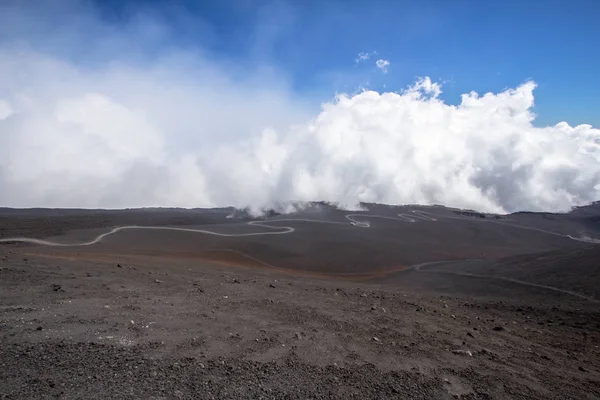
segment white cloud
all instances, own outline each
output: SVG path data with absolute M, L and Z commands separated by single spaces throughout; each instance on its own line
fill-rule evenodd
M 13 111 L 11 106 L 8 102 L 1 99 L 0 100 L 0 120 L 4 119 L 11 115 Z
M 379 59 L 376 61 L 376 65 L 383 73 L 387 73 L 388 72 L 388 68 L 390 64 L 389 60 Z
M 369 60 L 372 56 L 376 55 L 378 53 L 375 51 L 371 52 L 359 52 L 355 60 L 356 63 L 360 63 L 360 62 Z
M 208 58 L 195 51 L 165 52 L 162 56 L 140 62 L 115 53 L 109 63 L 80 66 L 65 57 L 25 47 L 0 46 L 0 206 L 97 207 L 173 206 L 204 207 L 231 205 L 258 208 L 290 201 L 325 200 L 351 207 L 360 202 L 443 204 L 496 212 L 520 210 L 563 210 L 600 199 L 600 131 L 588 125 L 572 127 L 566 123 L 540 128 L 533 126 L 534 82 L 498 93 L 466 93 L 457 107 L 440 101 L 441 85 L 423 77 L 401 93 L 365 91 L 355 95 L 342 95 L 322 105 L 320 112 L 312 112 L 307 99 L 294 97 L 281 73 L 265 67 L 250 68 Z M 111 46 L 103 46 L 103 54 L 110 53 Z

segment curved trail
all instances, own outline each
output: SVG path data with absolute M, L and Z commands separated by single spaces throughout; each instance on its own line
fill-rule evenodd
M 349 220 L 352 225 L 365 228 L 369 228 L 371 224 L 367 221 L 360 221 L 353 217 L 369 218 L 373 218 L 393 220 L 412 223 L 417 222 L 418 219 L 435 222 L 437 219 L 431 216 L 441 217 L 440 216 L 422 211 L 414 210 L 412 214 L 397 214 L 397 217 L 383 216 L 379 215 L 359 214 L 349 214 L 344 217 Z
M 135 229 L 158 230 L 165 230 L 198 233 L 223 237 L 242 237 L 272 235 L 280 235 L 293 233 L 296 229 L 290 226 L 283 226 L 273 225 L 273 223 L 284 222 L 305 222 L 348 226 L 347 222 L 330 221 L 296 218 L 283 218 L 258 221 L 250 221 L 246 224 L 264 228 L 268 231 L 241 233 L 223 233 L 202 229 L 156 226 L 141 226 L 133 225 L 117 227 L 105 233 L 99 235 L 91 241 L 78 243 L 63 243 L 33 238 L 12 238 L 0 239 L 0 243 L 17 242 L 36 244 L 45 246 L 66 247 L 89 246 L 99 243 L 105 238 L 124 230 Z M 599 239 L 587 239 L 577 238 L 569 235 L 538 228 L 485 219 L 477 220 L 467 217 L 441 215 L 413 209 L 411 214 L 401 213 L 396 215 L 396 217 L 380 215 L 372 215 L 361 213 L 355 213 L 344 215 L 350 225 L 362 228 L 370 228 L 372 224 L 364 219 L 384 219 L 410 223 L 414 223 L 420 220 L 434 222 L 441 218 L 493 223 L 520 229 L 531 230 L 572 240 L 589 243 L 600 243 Z M 486 279 L 495 279 L 527 286 L 541 288 L 570 295 L 590 301 L 600 303 L 596 299 L 574 292 L 554 287 L 507 278 L 449 271 L 429 270 L 422 271 L 421 267 L 450 262 L 448 261 L 437 261 L 414 265 L 408 268 L 413 271 L 442 273 Z M 238 254 L 272 269 L 283 270 L 280 268 L 237 250 L 224 248 L 219 250 Z M 471 260 L 451 261 L 454 262 L 463 262 Z
M 120 231 L 132 229 L 161 230 L 166 230 L 199 233 L 223 237 L 240 237 L 289 234 L 295 232 L 295 228 L 288 226 L 271 225 L 277 222 L 306 222 L 326 224 L 349 225 L 343 222 L 296 218 L 283 218 L 247 222 L 247 225 L 263 227 L 268 231 L 243 233 L 223 233 L 202 229 L 156 226 L 144 226 L 132 225 L 117 227 L 105 233 L 101 234 L 91 241 L 78 243 L 62 243 L 41 239 L 21 237 L 0 239 L 0 243 L 13 242 L 18 242 L 60 247 L 90 246 L 98 243 L 108 236 L 112 235 Z M 364 219 L 383 219 L 414 223 L 420 220 L 435 222 L 440 218 L 445 219 L 472 220 L 471 218 L 440 215 L 418 210 L 412 210 L 412 214 L 400 213 L 396 217 L 355 213 L 344 215 L 351 225 L 362 228 L 370 228 L 372 224 Z M 497 221 L 483 219 L 473 221 L 494 223 L 521 229 L 531 230 L 572 240 L 590 243 L 600 243 L 598 239 L 583 239 L 560 233 L 542 229 Z
M 234 237 L 253 236 L 272 235 L 292 233 L 296 230 L 291 227 L 270 226 L 259 221 L 250 221 L 247 225 L 261 226 L 270 229 L 278 229 L 278 231 L 257 232 L 230 234 L 211 231 L 203 229 L 182 228 L 174 227 L 148 226 L 143 226 L 133 225 L 117 227 L 109 231 L 98 236 L 91 241 L 78 243 L 66 243 L 54 242 L 42 239 L 28 238 L 14 238 L 0 239 L 0 242 L 20 242 L 36 244 L 48 246 L 64 247 L 87 246 L 99 243 L 106 237 L 123 230 L 133 229 L 154 230 L 166 230 L 199 233 L 223 237 Z
M 428 270 L 422 270 L 421 267 L 431 266 L 441 264 L 447 264 L 472 261 L 479 261 L 477 260 L 461 260 L 459 261 L 441 261 L 422 263 L 411 266 L 409 269 L 421 272 L 435 273 L 478 278 L 483 279 L 498 280 L 536 288 L 540 288 L 556 292 L 573 296 L 596 303 L 600 303 L 600 301 L 596 299 L 579 293 L 564 289 L 562 289 L 551 286 L 524 281 L 516 279 L 495 276 L 475 274 L 471 273 L 450 271 L 444 271 L 432 269 Z

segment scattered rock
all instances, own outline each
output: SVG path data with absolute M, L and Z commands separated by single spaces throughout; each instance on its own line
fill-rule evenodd
M 468 350 L 454 350 L 452 351 L 454 354 L 467 356 L 472 357 L 472 352 Z

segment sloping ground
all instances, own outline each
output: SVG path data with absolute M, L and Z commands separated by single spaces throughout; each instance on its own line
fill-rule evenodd
M 227 214 L 227 210 L 218 209 L 213 211 L 209 210 L 161 209 L 106 210 L 60 209 L 18 209 L 0 208 L 0 239 L 11 237 L 22 237 L 45 238 L 63 235 L 73 230 L 103 228 L 127 225 L 192 225 L 196 224 L 225 223 L 231 222 L 223 217 Z
M 446 208 L 393 207 L 374 205 L 370 211 L 354 216 L 364 227 L 350 224 L 345 212 L 329 208 L 310 210 L 281 218 L 310 218 L 342 224 L 293 221 L 270 222 L 297 230 L 284 235 L 228 237 L 177 231 L 125 230 L 88 247 L 49 247 L 10 243 L 0 244 L 0 398 L 15 399 L 52 398 L 254 399 L 593 399 L 600 398 L 600 309 L 597 303 L 560 291 L 515 282 L 506 279 L 530 279 L 589 293 L 598 285 L 598 248 L 564 237 L 583 226 L 579 217 L 527 215 L 528 229 L 482 220 L 481 216 L 461 216 Z M 61 235 L 53 241 L 89 241 L 109 227 L 125 225 L 168 225 L 203 226 L 218 232 L 245 233 L 267 229 L 203 210 L 49 211 L 29 211 L 10 217 L 12 211 L 0 210 L 0 233 L 3 237 L 22 236 L 41 237 Z M 488 258 L 477 265 L 463 261 L 404 270 L 417 262 Z M 417 210 L 439 213 L 435 221 L 423 217 L 407 223 Z M 551 228 L 562 229 L 565 233 L 542 232 Z M 500 261 L 489 260 L 513 255 Z
M 226 218 L 227 212 L 211 213 L 200 210 L 173 210 L 71 211 L 63 216 L 57 211 L 40 213 L 37 219 L 34 212 L 0 221 L 3 227 L 1 234 L 4 238 L 14 236 L 42 237 L 68 231 L 54 240 L 64 243 L 88 241 L 108 230 L 98 228 L 128 225 L 183 226 L 202 229 L 225 234 L 240 234 L 296 230 L 288 234 L 228 237 L 199 233 L 156 230 L 125 230 L 107 237 L 97 244 L 88 247 L 56 248 L 25 245 L 30 253 L 59 257 L 77 257 L 82 260 L 88 260 L 113 257 L 113 261 L 126 256 L 148 256 L 161 257 L 167 262 L 178 259 L 194 261 L 223 259 L 228 264 L 236 263 L 242 266 L 261 266 L 281 270 L 326 274 L 367 274 L 398 270 L 418 263 L 443 260 L 490 259 L 551 250 L 581 248 L 588 245 L 570 239 L 562 234 L 540 230 L 534 225 L 525 227 L 509 225 L 458 215 L 446 208 L 409 206 L 401 207 L 371 205 L 369 212 L 349 212 L 331 208 L 309 209 L 296 213 L 264 220 L 272 227 L 251 226 L 244 220 Z
M 516 256 L 495 261 L 459 263 L 433 266 L 427 270 L 440 270 L 457 273 L 464 273 L 519 280 L 525 282 L 554 287 L 583 294 L 600 300 L 600 246 L 596 245 L 581 249 L 546 252 L 539 254 Z
M 551 303 L 553 292 L 540 292 L 533 297 L 525 290 L 511 302 L 473 298 L 468 290 L 488 289 L 484 280 L 469 280 L 462 293 L 450 296 L 386 289 L 365 284 L 309 279 L 210 264 L 164 263 L 149 256 L 144 262 L 115 264 L 100 261 L 62 260 L 25 256 L 26 247 L 0 245 L 0 397 L 8 399 L 58 398 L 77 399 L 129 398 L 160 399 L 542 399 L 595 399 L 600 397 L 600 313 L 597 307 L 577 298 Z M 412 271 L 422 277 L 438 275 Z

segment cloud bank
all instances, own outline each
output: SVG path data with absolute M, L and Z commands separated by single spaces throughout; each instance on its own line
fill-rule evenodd
M 104 54 L 113 54 L 107 61 L 84 66 L 68 57 L 27 44 L 0 45 L 0 206 L 114 208 L 153 206 L 186 207 L 247 206 L 255 210 L 290 201 L 330 201 L 350 208 L 360 202 L 439 204 L 495 212 L 526 210 L 562 211 L 600 199 L 600 131 L 588 125 L 534 127 L 534 81 L 497 93 L 465 93 L 459 105 L 448 105 L 440 99 L 441 86 L 424 77 L 400 92 L 342 94 L 324 103 L 315 111 L 314 100 L 295 95 L 285 74 L 264 64 L 249 68 L 207 56 L 199 51 L 166 51 L 144 63 L 114 54 L 102 47 Z

